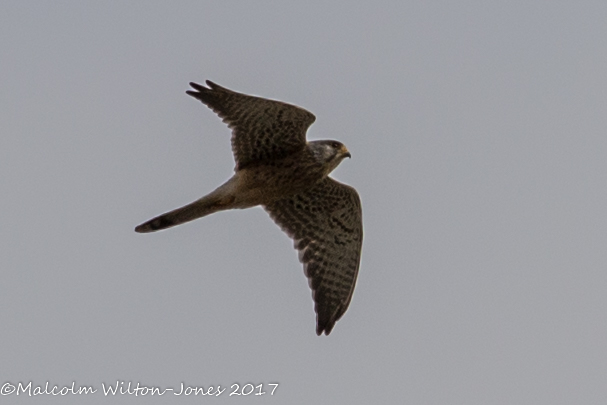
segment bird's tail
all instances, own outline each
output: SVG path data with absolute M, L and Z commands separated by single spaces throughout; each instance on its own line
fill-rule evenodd
M 232 194 L 226 192 L 228 188 L 228 182 L 211 193 L 189 204 L 156 217 L 136 227 L 135 231 L 139 233 L 148 233 L 168 228 L 206 216 L 215 212 L 231 208 L 235 198 Z

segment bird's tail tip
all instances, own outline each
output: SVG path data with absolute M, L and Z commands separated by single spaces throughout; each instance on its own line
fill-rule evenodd
M 160 230 L 177 225 L 179 222 L 174 221 L 170 216 L 166 215 L 161 216 L 157 217 L 135 227 L 135 232 L 140 233 L 147 233 L 156 231 Z

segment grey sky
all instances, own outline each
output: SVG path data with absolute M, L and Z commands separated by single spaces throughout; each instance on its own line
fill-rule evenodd
M 2 280 L 0 284 L 0 381 L 44 385 L 92 385 L 100 391 L 86 397 L 1 397 L 1 403 L 166 403 L 168 397 L 103 397 L 100 386 L 121 380 L 159 388 L 279 382 L 275 395 L 251 396 L 240 402 L 306 404 L 598 404 L 607 402 L 607 181 L 607 5 L 604 1 L 308 2 L 80 2 L 4 1 L 0 6 L 0 191 L 0 257 Z M 329 337 L 317 337 L 311 294 L 291 242 L 260 208 L 220 213 L 158 234 L 140 235 L 132 230 L 140 222 L 205 195 L 232 175 L 233 164 L 227 127 L 208 109 L 185 94 L 189 82 L 209 79 L 234 90 L 296 103 L 318 117 L 308 133 L 310 139 L 333 138 L 345 143 L 353 155 L 332 176 L 357 188 L 362 198 L 365 233 L 361 270 L 351 306 Z M 170 403 L 238 403 L 225 393 L 218 398 L 176 397 Z

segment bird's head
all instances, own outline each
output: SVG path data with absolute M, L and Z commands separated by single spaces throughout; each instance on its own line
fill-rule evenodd
M 323 166 L 325 166 L 327 170 L 327 174 L 334 170 L 345 157 L 351 158 L 351 155 L 347 148 L 340 142 L 332 140 L 321 140 L 317 141 L 313 141 L 309 143 L 312 151 L 313 151 L 315 158 L 322 162 Z

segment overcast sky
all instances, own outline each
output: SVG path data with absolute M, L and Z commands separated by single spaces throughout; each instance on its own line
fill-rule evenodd
M 427 404 L 605 404 L 607 393 L 607 1 L 517 1 L 502 2 L 472 1 L 296 1 L 176 1 L 172 2 L 4 1 L 0 4 L 0 348 L 0 383 L 69 386 L 93 386 L 98 392 L 85 396 L 3 396 L 1 403 L 122 403 Z M 302 106 L 317 115 L 307 137 L 342 141 L 353 154 L 331 176 L 357 188 L 362 199 L 365 238 L 359 278 L 351 305 L 330 336 L 317 337 L 311 293 L 291 241 L 260 208 L 223 212 L 160 233 L 138 234 L 132 229 L 143 221 L 201 197 L 228 179 L 233 169 L 229 129 L 209 109 L 185 94 L 189 82 L 208 79 L 237 91 L 282 100 Z M 217 398 L 167 395 L 141 398 L 126 394 L 105 398 L 101 387 L 117 381 L 179 391 L 180 385 L 229 388 Z M 228 396 L 233 383 L 264 385 L 265 396 Z M 270 383 L 280 384 L 272 397 Z

